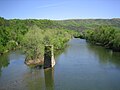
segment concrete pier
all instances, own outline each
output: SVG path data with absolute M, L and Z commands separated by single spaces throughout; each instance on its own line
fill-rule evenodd
M 53 67 L 55 65 L 55 61 L 53 51 L 53 45 L 47 45 L 45 46 L 44 55 L 44 69 Z

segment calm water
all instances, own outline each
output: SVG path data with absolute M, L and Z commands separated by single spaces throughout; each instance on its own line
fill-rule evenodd
M 86 43 L 86 41 L 81 39 L 73 39 L 67 43 L 70 45 L 65 49 L 63 53 L 56 57 L 56 64 L 54 68 L 52 69 L 47 70 L 41 69 L 38 68 L 34 69 L 27 67 L 24 63 L 25 56 L 18 51 L 14 52 L 12 52 L 3 56 L 0 56 L 0 90 L 120 90 L 120 53 L 115 53 L 110 50 L 105 49 L 99 46 L 94 46 Z

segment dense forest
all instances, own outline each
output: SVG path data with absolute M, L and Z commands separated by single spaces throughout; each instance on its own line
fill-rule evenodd
M 32 60 L 43 57 L 44 49 L 44 45 L 54 45 L 54 51 L 57 51 L 64 48 L 66 44 L 66 42 L 72 38 L 73 36 L 76 37 L 81 37 L 87 39 L 87 41 L 88 41 L 94 44 L 105 46 L 105 47 L 113 49 L 115 51 L 120 51 L 120 19 L 79 19 L 73 20 L 75 19 L 67 20 L 51 20 L 43 19 L 45 20 L 37 19 L 23 19 L 25 20 L 19 19 L 8 19 L 10 20 L 5 19 L 2 17 L 0 17 L 0 55 L 11 50 L 13 50 L 17 48 L 21 48 L 24 52 L 26 54 L 26 58 L 28 59 L 32 59 Z
M 66 20 L 62 20 L 58 21 L 59 24 L 63 26 L 63 27 L 68 29 L 71 30 L 75 30 L 79 32 L 79 35 L 76 37 L 84 38 L 88 41 L 93 44 L 100 45 L 113 50 L 114 51 L 120 51 L 120 20 L 119 18 L 115 18 L 113 19 L 76 19 Z
M 114 51 L 120 51 L 120 29 L 119 29 L 115 27 L 109 26 L 108 25 L 106 26 L 107 25 L 103 26 L 105 25 L 94 28 L 94 30 L 88 30 L 84 31 L 83 36 L 86 40 L 94 44 L 103 46 L 107 48 L 112 49 Z
M 72 38 L 73 36 L 77 34 L 77 32 L 63 28 L 62 26 L 55 22 L 51 20 L 44 20 L 26 19 L 25 20 L 15 19 L 7 20 L 1 17 L 0 20 L 0 52 L 1 56 L 2 54 L 11 50 L 13 50 L 17 48 L 21 48 L 24 52 L 26 55 L 26 60 L 32 59 L 33 60 L 38 59 L 36 58 L 41 58 L 43 57 L 44 49 L 44 45 L 54 45 L 54 51 L 62 49 L 66 46 L 66 42 Z
M 56 22 L 65 28 L 69 29 L 70 30 L 76 30 L 81 32 L 82 31 L 90 29 L 93 29 L 99 26 L 101 26 L 108 25 L 113 27 L 120 28 L 120 18 L 115 18 L 113 19 L 77 19 L 63 20 L 56 21 Z

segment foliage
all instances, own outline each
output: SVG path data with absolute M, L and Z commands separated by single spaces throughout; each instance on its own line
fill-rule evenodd
M 101 26 L 97 28 L 96 28 L 93 30 L 88 30 L 84 32 L 84 37 L 89 41 L 95 44 L 98 44 L 104 46 L 108 48 L 110 48 L 116 51 L 120 51 L 120 30 L 116 30 L 114 27 L 110 26 L 106 25 L 108 26 L 104 25 L 106 26 Z
M 56 51 L 60 49 L 63 49 L 66 44 L 65 43 L 72 37 L 76 37 L 85 38 L 93 43 L 100 44 L 107 47 L 112 48 L 115 50 L 119 50 L 120 52 L 120 30 L 119 32 L 120 24 L 120 19 L 79 19 L 73 20 L 75 19 L 69 20 L 62 20 L 56 21 L 44 19 L 45 20 L 29 19 L 23 19 L 25 20 L 17 19 L 8 19 L 10 20 L 5 19 L 2 17 L 0 17 L 0 55 L 6 52 L 7 51 L 17 48 L 19 46 L 23 47 L 24 50 L 27 56 L 27 59 L 34 59 L 38 58 L 43 57 L 44 49 L 44 45 L 54 45 L 54 51 Z M 80 32 L 80 33 L 79 35 L 78 32 Z M 82 34 L 81 32 L 85 32 L 83 33 Z
M 23 41 L 21 42 L 22 44 L 22 46 L 25 52 L 27 57 L 26 59 L 28 60 L 30 59 L 35 60 L 39 58 L 43 58 L 44 50 L 44 46 L 47 45 L 53 45 L 54 47 L 54 51 L 56 51 L 56 50 L 64 48 L 66 42 L 70 39 L 72 35 L 71 33 L 75 33 L 72 31 L 67 30 L 53 29 L 44 29 L 44 30 L 39 28 L 39 27 L 35 25 L 31 27 L 30 28 L 28 32 L 24 37 Z
M 43 38 L 43 33 L 42 35 L 43 31 L 36 26 L 32 26 L 34 27 L 31 27 L 24 37 L 22 41 L 21 41 L 23 49 L 24 49 L 25 53 L 27 56 L 26 60 L 27 59 L 32 59 L 33 60 L 39 58 L 43 55 L 43 40 L 42 42 Z
M 45 20 L 47 19 L 43 20 L 29 19 L 22 20 L 18 19 L 15 19 L 7 20 L 2 17 L 0 17 L 0 54 L 1 54 L 9 50 L 13 50 L 11 49 L 16 48 L 16 46 L 15 44 L 19 44 L 17 46 L 20 46 L 21 44 L 22 39 L 23 39 L 25 34 L 27 33 L 29 28 L 33 27 L 35 25 L 41 29 L 52 28 L 50 29 L 55 28 L 60 28 L 60 26 L 56 23 L 51 20 Z
M 66 28 L 72 30 L 76 30 L 82 32 L 80 31 L 88 30 L 88 29 L 92 30 L 97 27 L 103 25 L 108 25 L 113 26 L 117 28 L 120 28 L 120 18 L 114 19 L 116 18 L 112 19 L 75 19 L 63 20 L 55 21 L 59 24 L 62 25 L 63 28 Z

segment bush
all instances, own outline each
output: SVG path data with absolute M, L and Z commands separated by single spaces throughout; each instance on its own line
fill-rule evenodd
M 47 45 L 53 45 L 54 47 L 54 51 L 56 51 L 56 50 L 64 48 L 64 47 L 66 44 L 66 42 L 73 36 L 71 36 L 73 32 L 67 30 L 51 29 L 41 29 L 35 25 L 36 26 L 31 27 L 24 37 L 22 43 L 21 41 L 22 45 L 22 46 L 25 52 L 27 57 L 25 58 L 35 60 L 39 58 L 43 58 L 44 50 L 44 46 Z
M 96 28 L 93 30 L 88 30 L 84 32 L 85 36 L 84 36 L 88 41 L 92 43 L 97 44 L 104 46 L 108 48 L 110 48 L 116 51 L 120 51 L 120 30 L 116 30 L 114 27 L 110 26 L 101 26 L 97 28 Z

